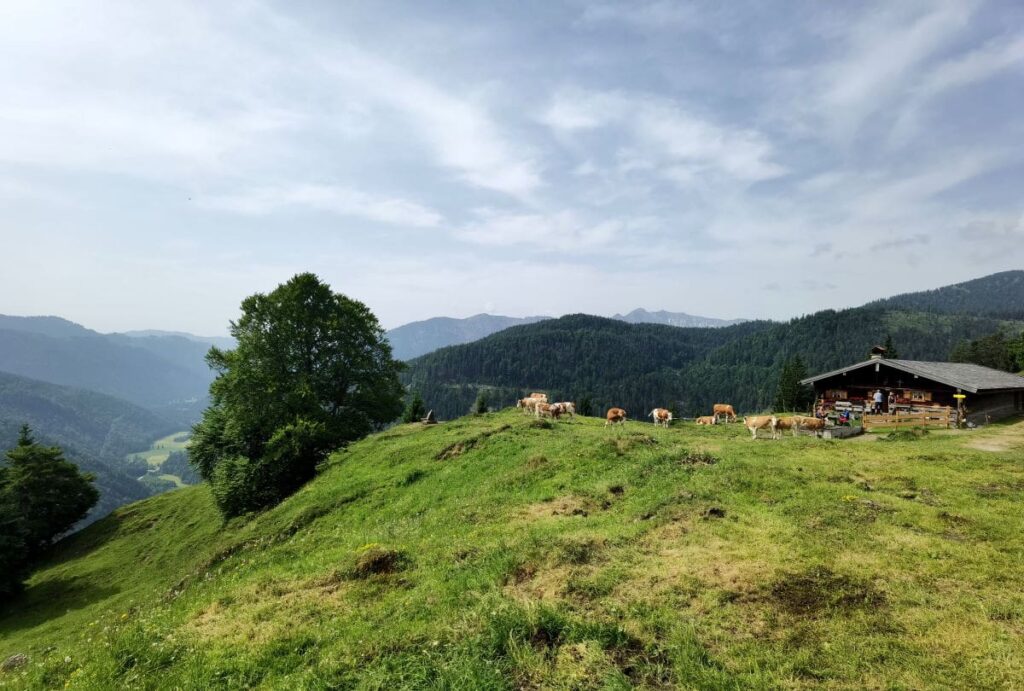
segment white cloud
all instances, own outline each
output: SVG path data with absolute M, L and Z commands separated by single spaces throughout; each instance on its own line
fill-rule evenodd
M 203 207 L 251 215 L 265 215 L 290 207 L 303 208 L 401 226 L 428 227 L 438 226 L 444 220 L 438 212 L 414 202 L 402 199 L 373 196 L 360 191 L 338 186 L 318 184 L 291 184 L 274 187 L 262 187 L 235 194 L 201 197 L 198 201 Z
M 508 136 L 483 107 L 469 99 L 454 96 L 436 85 L 411 73 L 356 49 L 350 47 L 340 51 L 340 55 L 325 62 L 325 68 L 331 75 L 362 95 L 402 113 L 412 128 L 431 149 L 441 165 L 456 170 L 462 179 L 475 186 L 505 193 L 515 197 L 526 198 L 540 186 L 541 180 L 536 163 L 523 147 Z
M 763 134 L 753 129 L 724 125 L 695 115 L 669 99 L 619 92 L 594 92 L 570 89 L 558 93 L 540 119 L 552 129 L 571 133 L 616 126 L 625 132 L 633 147 L 627 154 L 627 169 L 663 167 L 667 177 L 678 181 L 692 174 L 705 173 L 718 174 L 734 180 L 750 182 L 774 178 L 784 174 L 786 169 L 771 160 L 775 152 L 770 140 Z
M 931 102 L 947 92 L 966 87 L 989 79 L 1013 67 L 1024 64 L 1024 35 L 1016 35 L 992 40 L 976 50 L 945 60 L 929 72 L 912 90 L 902 109 L 894 130 L 894 138 L 904 141 L 917 131 L 922 110 Z
M 456 237 L 475 244 L 504 247 L 520 245 L 541 250 L 585 251 L 607 246 L 615 240 L 625 227 L 621 221 L 613 219 L 594 222 L 585 221 L 577 212 L 566 210 L 548 214 L 534 213 L 503 213 L 490 210 L 480 210 L 477 219 L 456 231 Z
M 885 3 L 879 11 L 870 11 L 849 31 L 847 53 L 836 62 L 824 66 L 817 76 L 821 88 L 818 104 L 822 116 L 829 122 L 834 133 L 847 142 L 856 135 L 864 121 L 910 88 L 925 62 L 960 34 L 968 25 L 976 4 L 973 0 L 946 0 L 938 3 Z
M 649 0 L 632 2 L 600 2 L 588 4 L 580 17 L 580 24 L 603 24 L 608 23 L 620 25 L 625 24 L 644 29 L 673 30 L 694 25 L 700 20 L 693 5 L 669 0 Z

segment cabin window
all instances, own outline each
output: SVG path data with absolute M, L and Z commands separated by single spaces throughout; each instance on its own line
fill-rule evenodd
M 909 398 L 913 402 L 928 402 L 932 400 L 931 392 L 918 390 L 911 390 Z
M 848 392 L 845 390 L 832 389 L 825 391 L 825 398 L 830 399 L 836 399 L 843 400 L 848 397 Z

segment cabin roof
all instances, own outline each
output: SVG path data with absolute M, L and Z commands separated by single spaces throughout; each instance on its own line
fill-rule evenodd
M 870 359 L 842 368 L 821 374 L 802 380 L 801 384 L 812 384 L 818 381 L 858 369 L 878 364 L 945 384 L 972 393 L 983 391 L 1012 390 L 1024 390 L 1024 377 L 979 365 L 968 363 L 931 362 L 894 359 Z

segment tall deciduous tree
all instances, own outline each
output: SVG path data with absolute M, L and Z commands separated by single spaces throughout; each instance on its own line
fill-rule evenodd
M 399 363 L 395 361 L 378 321 L 366 305 L 334 292 L 310 272 L 297 275 L 268 294 L 253 294 L 241 303 L 242 316 L 229 328 L 238 346 L 233 350 L 210 349 L 206 360 L 218 374 L 210 389 L 211 404 L 195 429 L 189 457 L 203 478 L 210 482 L 222 512 L 229 517 L 275 504 L 313 477 L 317 464 L 333 449 L 358 439 L 398 417 L 402 410 L 403 389 L 398 380 Z

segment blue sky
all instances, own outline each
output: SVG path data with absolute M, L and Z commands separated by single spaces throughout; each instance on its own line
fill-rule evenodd
M 101 330 L 160 328 L 222 334 L 244 295 L 270 289 L 296 272 L 309 270 L 371 307 L 387 327 L 435 315 L 615 313 L 641 306 L 720 317 L 787 317 L 1024 266 L 1024 4 L 1013 2 L 609 2 L 154 2 L 6 2 L 0 9 L 0 313 L 58 314 Z

